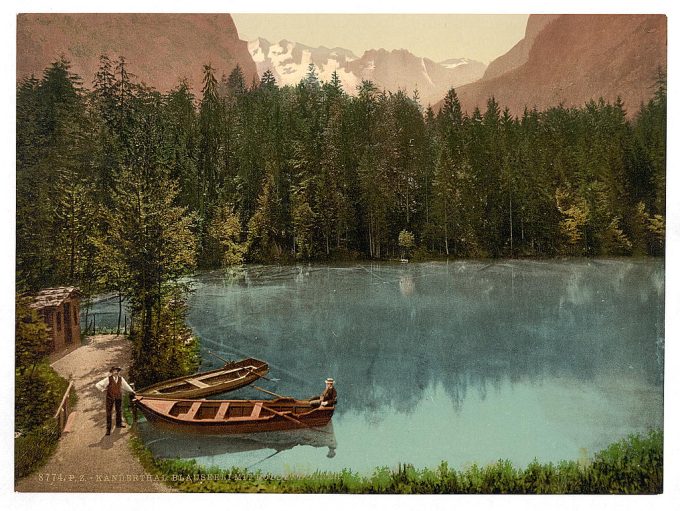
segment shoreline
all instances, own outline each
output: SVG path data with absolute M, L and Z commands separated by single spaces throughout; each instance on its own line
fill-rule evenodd
M 372 475 L 364 476 L 345 468 L 340 472 L 318 472 L 280 476 L 236 467 L 224 468 L 202 465 L 194 460 L 167 459 L 155 458 L 136 433 L 130 441 L 133 451 L 140 462 L 146 469 L 178 491 L 187 493 L 204 492 L 255 493 L 390 494 L 624 494 L 650 495 L 663 493 L 663 429 L 649 431 L 645 434 L 630 435 L 598 452 L 587 460 L 565 460 L 555 463 L 532 462 L 526 467 L 517 467 L 507 460 L 502 460 L 486 465 L 473 464 L 470 468 L 459 470 L 450 468 L 444 460 L 435 468 L 419 468 L 407 463 L 400 463 L 396 468 L 376 467 Z
M 497 258 L 487 257 L 465 257 L 455 258 L 451 257 L 431 258 L 411 258 L 406 262 L 399 259 L 372 259 L 368 258 L 348 259 L 325 259 L 302 261 L 287 260 L 263 262 L 245 262 L 240 265 L 221 267 L 212 267 L 198 268 L 192 275 L 194 275 L 222 270 L 227 271 L 250 267 L 295 266 L 325 266 L 335 264 L 341 265 L 384 264 L 398 265 L 403 264 L 461 262 L 500 263 L 514 261 L 557 262 L 582 261 L 629 261 L 666 260 L 665 256 L 642 255 L 628 256 L 624 255 L 575 256 L 564 255 L 551 257 L 528 256 L 520 257 L 501 257 Z

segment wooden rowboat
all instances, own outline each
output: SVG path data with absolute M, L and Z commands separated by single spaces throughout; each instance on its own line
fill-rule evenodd
M 175 399 L 195 399 L 226 392 L 240 388 L 250 384 L 268 373 L 269 367 L 267 363 L 253 358 L 249 358 L 240 361 L 230 362 L 218 369 L 210 371 L 167 380 L 147 387 L 136 392 L 137 396 L 156 397 L 163 397 Z
M 186 433 L 211 434 L 238 434 L 304 428 L 314 428 L 326 425 L 331 419 L 335 408 L 331 406 L 321 407 L 315 406 L 308 400 L 299 400 L 292 398 L 281 398 L 272 400 L 180 400 L 151 397 L 137 395 L 133 402 L 149 421 L 160 427 Z

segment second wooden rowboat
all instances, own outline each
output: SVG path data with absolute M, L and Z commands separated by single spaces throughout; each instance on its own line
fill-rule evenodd
M 158 397 L 177 399 L 197 399 L 234 390 L 250 384 L 268 373 L 269 367 L 267 363 L 253 358 L 249 358 L 240 361 L 230 362 L 218 369 L 210 371 L 167 380 L 147 387 L 136 392 L 137 396 Z
M 328 424 L 332 417 L 334 410 L 333 406 L 314 406 L 311 401 L 291 398 L 283 398 L 272 400 L 178 400 L 141 396 L 137 395 L 133 402 L 149 421 L 162 428 L 188 433 L 211 434 L 237 434 L 291 429 L 320 427 Z

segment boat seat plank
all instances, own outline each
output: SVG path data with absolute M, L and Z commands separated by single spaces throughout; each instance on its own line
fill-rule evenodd
M 144 404 L 149 407 L 160 413 L 169 414 L 172 408 L 175 404 L 175 401 L 167 400 L 145 399 Z
M 253 366 L 241 366 L 243 367 L 238 367 L 234 368 L 224 371 L 225 374 L 236 372 L 244 370 L 248 370 L 255 371 L 257 367 Z
M 223 420 L 226 416 L 228 410 L 229 404 L 228 402 L 224 402 L 222 403 L 221 403 L 215 417 L 215 420 Z
M 194 419 L 195 416 L 203 401 L 195 401 L 197 402 L 193 402 L 191 407 L 186 413 L 177 415 L 177 418 L 183 420 L 187 420 Z
M 197 387 L 202 388 L 207 388 L 211 386 L 196 379 L 188 378 L 187 377 L 186 381 L 191 384 Z
M 262 410 L 262 403 L 258 403 L 254 405 L 253 410 L 250 417 L 253 418 L 259 418 Z

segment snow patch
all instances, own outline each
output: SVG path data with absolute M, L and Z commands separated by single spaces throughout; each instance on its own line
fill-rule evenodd
M 448 69 L 453 69 L 463 65 L 466 65 L 470 63 L 470 59 L 463 58 L 459 59 L 441 62 L 440 65 Z
M 421 61 L 421 65 L 422 71 L 426 79 L 431 86 L 435 85 L 431 78 L 430 77 L 428 72 L 424 61 L 426 59 L 422 58 L 419 60 Z

